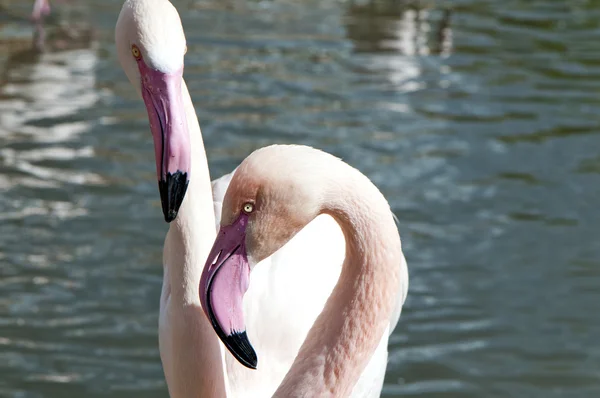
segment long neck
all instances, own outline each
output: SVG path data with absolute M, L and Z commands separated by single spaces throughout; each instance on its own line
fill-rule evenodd
M 181 264 L 164 264 L 169 267 L 168 274 L 171 285 L 171 295 L 181 300 L 186 304 L 199 303 L 198 288 L 203 265 L 216 235 L 212 190 L 206 154 L 198 121 L 186 84 L 183 82 L 182 87 L 187 121 L 190 134 L 191 156 L 192 160 L 190 182 L 184 199 L 177 217 L 170 225 L 167 239 L 176 239 L 179 243 L 174 257 L 180 259 Z
M 293 365 L 274 396 L 279 397 L 308 397 L 319 396 L 344 397 L 349 395 L 378 345 L 390 321 L 396 295 L 400 285 L 400 264 L 403 258 L 399 236 L 387 201 L 372 183 L 356 170 L 348 167 L 345 177 L 329 184 L 323 211 L 333 216 L 342 228 L 346 241 L 346 257 L 339 280 L 322 312 L 311 329 Z
M 190 134 L 191 156 L 192 162 L 189 186 L 177 217 L 171 224 L 165 241 L 164 264 L 164 284 L 168 284 L 167 289 L 171 310 L 183 317 L 177 325 L 169 325 L 173 330 L 171 334 L 177 341 L 172 343 L 174 361 L 180 361 L 176 369 L 183 368 L 175 377 L 182 386 L 194 396 L 202 396 L 225 397 L 228 389 L 223 349 L 212 327 L 202 311 L 199 296 L 199 284 L 204 262 L 216 237 L 215 220 L 211 185 L 207 159 L 198 120 L 185 81 L 182 86 L 186 117 Z

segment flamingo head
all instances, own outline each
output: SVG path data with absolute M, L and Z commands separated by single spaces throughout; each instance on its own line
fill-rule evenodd
M 243 297 L 249 286 L 250 273 L 254 266 L 277 251 L 308 223 L 318 215 L 323 198 L 319 182 L 314 173 L 319 162 L 312 163 L 315 153 L 320 155 L 325 153 L 307 147 L 278 145 L 260 149 L 245 159 L 235 172 L 224 198 L 220 230 L 207 260 L 201 277 L 199 293 L 202 306 L 218 336 L 236 359 L 249 368 L 257 368 L 257 356 L 247 337 L 243 313 Z M 290 161 L 293 157 L 300 161 Z
M 115 30 L 115 37 L 119 61 L 129 79 L 143 99 L 147 110 L 154 144 L 157 177 L 165 221 L 170 222 L 175 219 L 185 196 L 190 177 L 191 165 L 190 137 L 186 118 L 184 98 L 182 89 L 183 79 L 184 55 L 186 51 L 186 40 L 178 13 L 168 0 L 127 0 L 123 5 Z

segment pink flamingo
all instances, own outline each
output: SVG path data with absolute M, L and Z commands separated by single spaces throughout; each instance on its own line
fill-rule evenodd
M 230 350 L 236 357 L 225 351 L 201 307 L 199 285 L 203 267 L 216 234 L 215 226 L 219 224 L 224 194 L 234 173 L 222 177 L 211 184 L 201 132 L 183 74 L 186 40 L 177 11 L 168 0 L 126 0 L 123 6 L 114 32 L 119 61 L 130 81 L 145 103 L 155 148 L 156 170 L 164 217 L 170 224 L 164 245 L 163 260 L 164 277 L 160 305 L 159 328 L 159 348 L 170 395 L 174 398 L 272 396 L 291 367 L 310 329 L 322 310 L 339 278 L 346 248 L 341 228 L 330 215 L 318 216 L 284 246 L 254 269 L 251 276 L 251 285 L 244 297 L 244 312 L 248 335 L 261 356 L 259 369 L 249 369 L 256 365 L 251 360 L 242 365 L 235 350 Z M 376 397 L 381 389 L 387 356 L 387 344 L 381 344 L 377 351 L 377 360 L 372 360 L 358 385 Z M 393 320 L 388 326 L 390 334 L 399 317 L 404 295 L 398 294 Z M 311 286 L 311 296 L 306 296 L 306 286 Z
M 178 13 L 168 0 L 126 0 L 122 8 L 115 29 L 116 48 L 119 61 L 127 76 L 146 106 L 155 148 L 156 170 L 164 217 L 170 224 L 163 249 L 163 284 L 160 302 L 159 329 L 159 349 L 169 393 L 172 398 L 224 397 L 227 389 L 222 349 L 200 306 L 198 287 L 203 263 L 210 249 L 210 241 L 215 237 L 215 222 L 208 166 L 201 133 L 192 102 L 183 77 L 183 68 L 186 40 Z M 190 177 L 193 165 L 194 175 Z
M 49 0 L 35 0 L 35 2 L 33 8 L 31 17 L 34 22 L 39 22 L 45 17 L 49 15 L 51 10 Z
M 390 326 L 397 321 L 397 305 L 399 296 L 404 301 L 408 286 L 408 275 L 399 235 L 388 203 L 376 187 L 360 172 L 328 154 L 309 147 L 274 145 L 256 151 L 243 161 L 233 176 L 223 202 L 221 227 L 202 274 L 200 289 L 202 305 L 221 340 L 241 361 L 256 364 L 256 355 L 246 336 L 243 315 L 242 299 L 248 287 L 251 272 L 257 264 L 277 251 L 320 214 L 329 214 L 341 225 L 346 241 L 346 255 L 339 281 L 305 340 L 292 366 L 273 397 L 322 397 L 373 396 L 373 390 L 354 389 L 363 375 L 370 378 L 375 368 L 382 377 L 386 367 L 366 368 L 375 360 L 376 365 L 382 365 L 376 351 L 386 352 Z M 308 284 L 305 295 L 310 296 L 312 287 Z M 319 274 L 312 276 L 317 284 Z

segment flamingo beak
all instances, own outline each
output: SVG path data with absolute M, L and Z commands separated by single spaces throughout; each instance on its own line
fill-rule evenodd
M 248 221 L 248 215 L 242 213 L 233 224 L 221 227 L 204 268 L 200 282 L 200 298 L 202 306 L 215 331 L 223 343 L 234 357 L 243 365 L 255 370 L 257 366 L 257 356 L 247 337 L 243 314 L 243 297 L 248 288 L 250 271 L 245 244 L 246 228 Z
M 165 73 L 149 68 L 141 58 L 138 62 L 141 75 L 142 95 L 148 113 L 155 151 L 156 169 L 163 213 L 166 222 L 171 222 L 176 218 L 180 207 L 183 201 L 189 183 L 191 166 L 190 140 L 182 92 L 183 68 L 173 73 Z

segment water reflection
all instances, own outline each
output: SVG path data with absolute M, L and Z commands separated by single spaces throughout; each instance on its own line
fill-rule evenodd
M 372 2 L 348 8 L 345 25 L 368 76 L 360 80 L 361 93 L 374 93 L 364 105 L 389 110 L 378 114 L 368 128 L 376 131 L 365 146 L 396 164 L 396 175 L 384 175 L 381 163 L 374 167 L 376 179 L 395 201 L 411 271 L 411 289 L 398 331 L 392 340 L 385 393 L 391 396 L 474 396 L 522 394 L 545 396 L 551 388 L 546 381 L 554 374 L 539 357 L 556 356 L 569 370 L 562 374 L 561 391 L 586 396 L 593 382 L 586 371 L 573 364 L 584 356 L 578 349 L 559 347 L 558 341 L 568 334 L 573 343 L 580 334 L 553 322 L 562 305 L 545 300 L 547 289 L 533 287 L 543 280 L 557 290 L 577 292 L 581 283 L 566 276 L 582 245 L 597 254 L 597 250 L 585 243 L 591 224 L 579 216 L 597 188 L 580 186 L 581 180 L 573 178 L 573 169 L 593 174 L 597 159 L 585 145 L 597 141 L 598 117 L 587 114 L 591 99 L 573 75 L 585 64 L 588 77 L 593 67 L 581 51 L 568 58 L 561 58 L 562 46 L 575 44 L 547 23 L 560 13 L 561 5 L 549 6 L 544 13 L 535 14 L 491 4 L 462 5 L 456 22 L 434 24 L 445 16 L 441 10 L 420 8 L 418 3 Z M 587 307 L 589 298 L 574 293 L 570 301 Z M 504 381 L 509 370 L 520 382 L 508 386 Z M 577 30 L 586 22 L 560 18 Z M 571 247 L 563 240 L 580 235 L 580 243 Z M 460 39 L 460 41 L 436 45 L 436 38 Z M 545 251 L 543 242 L 556 244 L 558 249 Z M 588 78 L 589 90 L 594 90 L 596 80 Z M 574 192 L 587 193 L 575 201 Z M 568 388 L 568 380 L 582 387 Z M 590 354 L 590 360 L 597 361 L 597 354 Z
M 600 7 L 589 2 L 461 2 L 294 0 L 262 1 L 176 0 L 187 35 L 186 77 L 201 123 L 213 177 L 231 171 L 252 149 L 276 142 L 302 143 L 327 149 L 365 172 L 384 192 L 399 220 L 412 283 L 399 327 L 391 338 L 384 397 L 406 396 L 437 397 L 529 396 L 534 397 L 598 397 L 600 351 L 594 337 L 600 333 L 597 311 L 600 251 L 594 240 L 600 220 L 596 202 L 600 194 L 598 145 L 600 66 L 595 47 Z M 154 177 L 153 149 L 143 105 L 120 70 L 114 55 L 113 28 L 122 0 L 73 1 L 88 18 L 54 15 L 48 18 L 44 52 L 33 49 L 31 23 L 27 20 L 31 3 L 11 1 L 11 15 L 0 13 L 0 280 L 0 395 L 31 397 L 164 397 L 166 392 L 157 349 L 157 312 L 161 281 L 161 250 L 165 232 Z
M 20 185 L 38 187 L 58 187 L 63 183 L 85 184 L 102 182 L 98 175 L 59 166 L 67 163 L 72 164 L 76 159 L 94 157 L 94 149 L 88 146 L 80 147 L 65 144 L 76 143 L 79 135 L 89 130 L 89 122 L 78 116 L 82 110 L 93 106 L 100 96 L 95 87 L 94 69 L 98 59 L 89 34 L 73 40 L 73 36 L 66 36 L 60 29 L 46 40 L 46 51 L 41 52 L 34 47 L 13 53 L 6 60 L 0 81 L 5 82 L 0 88 L 0 131 L 2 138 L 0 157 L 6 172 L 2 188 L 7 189 Z
M 377 53 L 396 52 L 409 56 L 433 54 L 450 55 L 452 47 L 451 9 L 447 8 L 436 9 L 417 1 L 387 0 L 371 0 L 367 1 L 351 1 L 346 13 L 346 27 L 348 36 L 355 44 L 356 51 Z
M 73 187 L 102 186 L 105 180 L 99 175 L 82 166 L 95 156 L 95 149 L 82 141 L 82 135 L 89 133 L 93 121 L 82 113 L 98 104 L 102 94 L 97 90 L 95 73 L 98 57 L 89 26 L 83 29 L 74 24 L 67 30 L 58 25 L 38 25 L 34 38 L 25 34 L 18 36 L 2 36 L 0 46 L 5 50 L 0 78 L 0 218 L 2 222 L 0 256 L 2 263 L 2 276 L 0 284 L 4 293 L 0 303 L 1 345 L 4 359 L 0 365 L 4 383 L 15 386 L 0 394 L 31 396 L 37 387 L 50 392 L 56 386 L 82 382 L 85 371 L 62 370 L 52 367 L 52 362 L 73 354 L 75 346 L 66 343 L 63 330 L 73 331 L 77 326 L 98 318 L 98 314 L 82 315 L 73 309 L 73 302 L 82 303 L 81 294 L 84 284 L 73 263 L 91 248 L 71 233 L 69 223 L 89 215 L 89 209 L 85 200 L 73 194 Z M 4 28 L 9 31 L 9 26 L 28 26 L 27 22 L 12 18 Z

